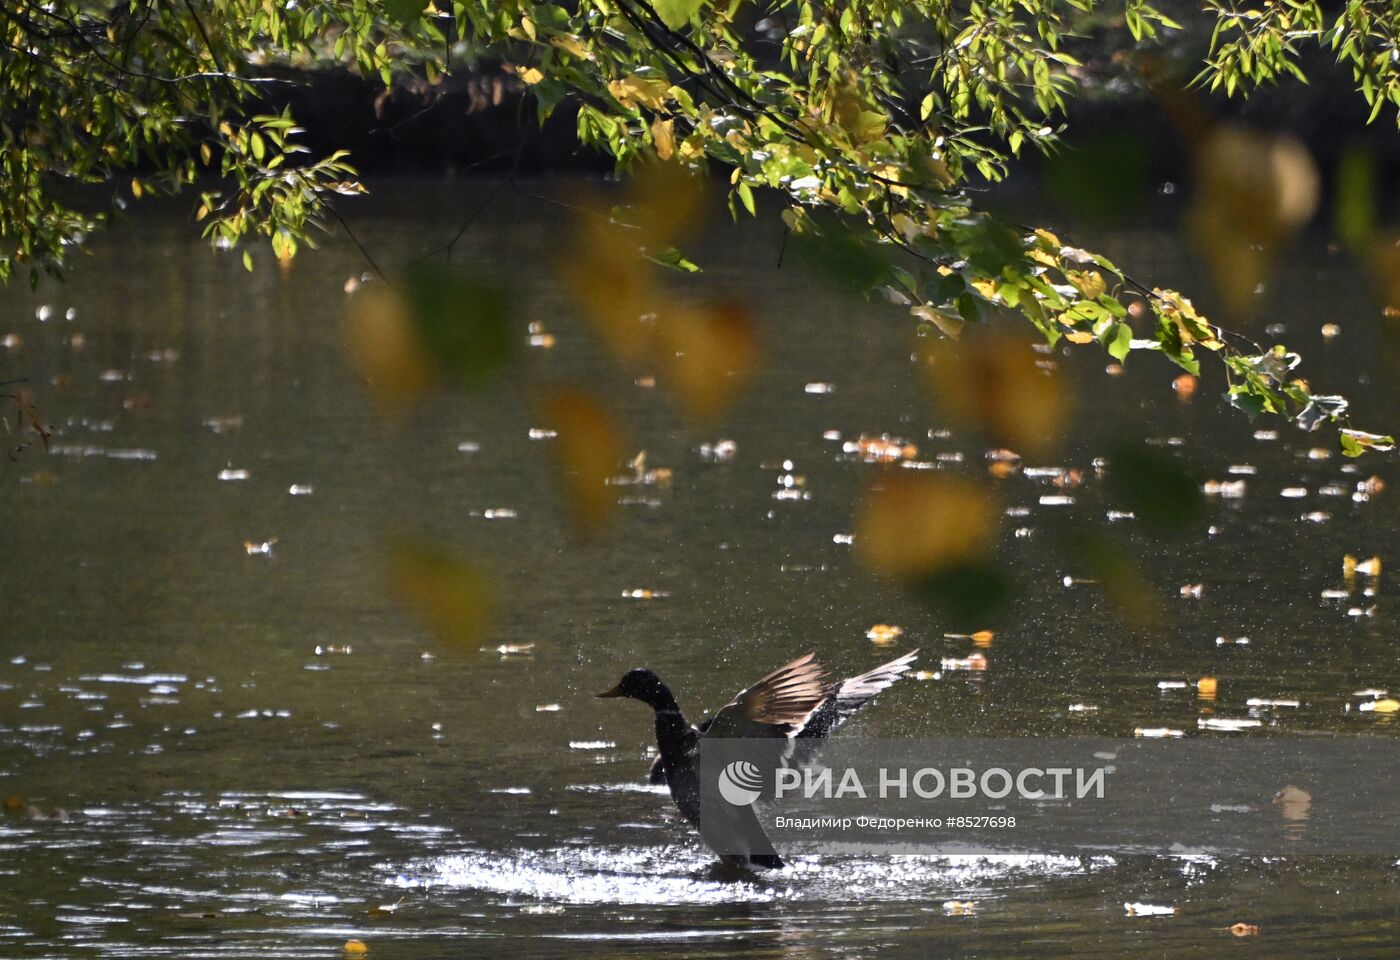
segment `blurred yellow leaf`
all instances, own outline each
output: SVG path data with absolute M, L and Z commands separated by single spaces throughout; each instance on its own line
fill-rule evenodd
M 1367 260 L 1373 279 L 1377 286 L 1382 300 L 1388 309 L 1386 316 L 1390 316 L 1390 311 L 1400 307 L 1400 232 L 1390 231 L 1378 235 L 1370 246 Z
M 389 572 L 392 585 L 397 595 L 442 642 L 464 649 L 475 649 L 488 627 L 494 607 L 494 593 L 489 577 L 477 565 L 445 549 L 414 541 L 402 541 L 391 547 Z
M 660 296 L 653 283 L 650 267 L 637 250 L 635 233 L 604 220 L 599 216 L 580 220 L 575 242 L 561 260 L 561 271 L 577 303 L 612 354 L 627 365 L 635 367 L 647 363 L 654 353 L 653 326 L 643 318 L 654 310 Z
M 980 429 L 988 441 L 1029 453 L 1045 452 L 1056 445 L 1069 414 L 1070 402 L 1059 379 L 1036 365 L 1036 357 L 1028 341 L 1012 335 L 996 334 L 965 338 L 957 344 L 923 341 L 924 361 L 921 367 L 941 412 L 962 424 Z
M 617 505 L 616 492 L 607 483 L 627 454 L 623 434 L 610 409 L 593 394 L 580 388 L 554 387 L 543 391 L 537 399 L 537 407 L 547 426 L 557 433 L 555 444 L 566 498 L 577 529 L 585 535 L 597 533 L 606 525 Z
M 375 283 L 361 288 L 350 298 L 345 316 L 345 337 L 355 364 L 379 401 L 389 408 L 402 408 L 430 388 L 436 377 L 436 368 L 413 324 L 409 306 L 399 293 L 383 284 Z
M 732 301 L 695 305 L 682 303 L 662 312 L 658 320 L 657 336 L 665 355 L 661 358 L 669 386 L 683 410 L 695 420 L 710 421 L 723 414 L 746 388 L 758 366 L 757 338 L 747 309 Z
M 1299 141 L 1287 135 L 1258 132 L 1223 124 L 1199 145 L 1196 157 L 1196 190 L 1186 219 L 1189 233 L 1210 264 L 1217 285 L 1229 308 L 1238 312 L 1247 308 L 1258 286 L 1266 280 L 1273 254 L 1312 217 L 1319 199 L 1319 175 L 1311 155 Z
M 952 477 L 912 475 L 903 472 L 882 477 L 868 492 L 857 511 L 854 524 L 854 550 L 858 561 L 874 572 L 899 579 L 918 580 L 966 562 L 980 559 L 989 547 L 999 519 L 999 508 L 984 488 L 968 480 Z
M 706 196 L 705 181 L 687 166 L 673 162 L 652 162 L 640 166 L 630 184 L 628 218 L 640 231 L 636 242 L 649 249 L 675 245 L 697 226 L 702 218 Z

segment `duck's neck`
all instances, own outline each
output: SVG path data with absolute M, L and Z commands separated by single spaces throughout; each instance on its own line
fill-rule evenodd
M 658 746 L 664 758 L 674 749 L 683 749 L 689 727 L 673 695 L 664 685 L 659 685 L 652 698 L 648 701 L 655 711 L 655 720 Z

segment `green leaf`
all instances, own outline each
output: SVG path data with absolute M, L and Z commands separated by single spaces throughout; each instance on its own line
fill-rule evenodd
M 384 11 L 396 22 L 403 26 L 411 25 L 421 18 L 427 8 L 428 0 L 384 0 Z
M 858 294 L 864 294 L 889 282 L 891 274 L 889 261 L 873 246 L 862 241 L 854 230 L 839 222 L 829 220 L 817 228 L 810 228 L 795 236 L 794 247 L 801 257 L 809 263 L 821 277 Z
M 939 607 L 952 622 L 966 625 L 982 622 L 1004 604 L 1015 592 L 1014 585 L 1006 572 L 995 563 L 972 561 L 955 566 L 923 580 L 914 587 L 915 594 L 925 601 Z
M 1121 445 L 1110 453 L 1107 483 L 1111 494 L 1135 514 L 1139 521 L 1163 531 L 1182 532 L 1205 515 L 1205 502 L 1198 483 L 1181 461 L 1139 443 Z
M 1125 361 L 1131 349 L 1132 329 L 1128 324 L 1119 322 L 1110 327 L 1106 340 L 1107 351 L 1113 358 L 1121 363 Z
M 1395 450 L 1395 441 L 1392 436 L 1374 434 L 1352 429 L 1341 429 L 1340 434 L 1341 451 L 1348 457 L 1357 457 L 1368 451 L 1385 452 Z
M 704 0 L 655 0 L 653 8 L 666 26 L 674 31 L 684 26 L 699 12 Z
M 495 379 L 513 360 L 521 339 L 510 321 L 506 296 L 501 289 L 493 284 L 428 265 L 421 265 L 408 273 L 405 289 L 414 325 L 424 346 L 441 372 L 464 389 L 477 389 Z
M 680 250 L 672 246 L 668 246 L 644 252 L 645 258 L 659 265 L 689 273 L 699 272 L 701 268 L 682 254 Z

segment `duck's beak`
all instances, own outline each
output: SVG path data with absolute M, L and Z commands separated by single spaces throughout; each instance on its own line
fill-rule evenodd
M 620 685 L 620 684 L 606 691 L 596 694 L 596 698 L 616 698 L 625 696 Z

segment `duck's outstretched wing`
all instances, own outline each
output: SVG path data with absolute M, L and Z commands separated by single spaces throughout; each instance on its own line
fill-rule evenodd
M 919 653 L 918 649 L 862 674 L 824 687 L 822 697 L 817 705 L 798 726 L 739 735 L 790 736 L 803 740 L 818 740 L 828 736 L 876 695 L 893 684 L 910 670 Z M 746 697 L 794 667 L 807 664 L 816 667 L 819 678 L 822 669 L 809 654 L 768 676 L 739 695 L 725 710 L 736 706 Z M 707 734 L 719 715 L 691 727 L 693 742 L 688 737 L 688 752 Z M 652 762 L 648 776 L 649 783 L 660 785 L 667 781 L 659 754 Z M 816 744 L 803 745 L 802 756 L 791 756 L 786 759 L 800 766 L 813 761 Z
M 910 669 L 918 654 L 918 649 L 862 674 L 842 681 L 829 688 L 829 695 L 798 732 L 797 737 L 805 739 L 826 737 L 875 696 L 893 684 Z
M 830 694 L 832 688 L 826 683 L 824 667 L 809 653 L 770 673 L 741 692 L 709 720 L 703 736 L 725 738 L 770 737 L 795 737 Z

